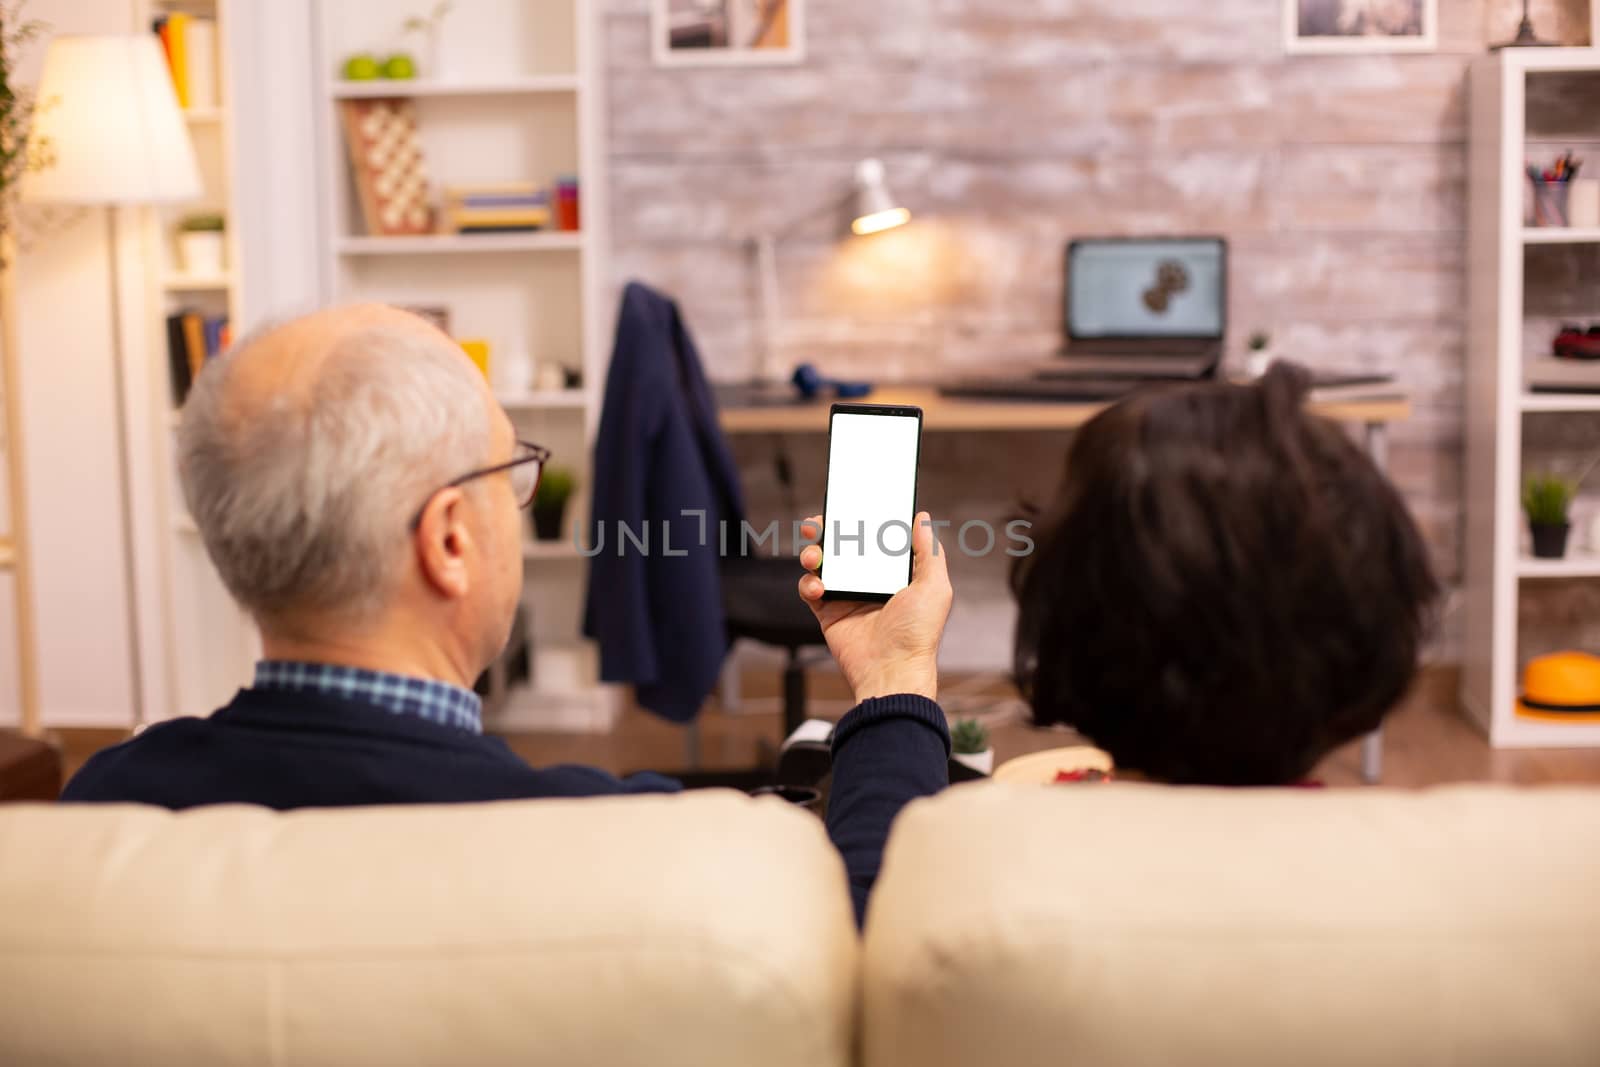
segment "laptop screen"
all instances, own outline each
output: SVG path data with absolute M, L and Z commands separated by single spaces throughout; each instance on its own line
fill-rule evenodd
M 1067 271 L 1067 330 L 1069 339 L 1134 339 L 1171 338 L 1222 339 L 1225 321 L 1226 245 L 1220 238 L 1143 239 L 1081 239 L 1069 245 Z

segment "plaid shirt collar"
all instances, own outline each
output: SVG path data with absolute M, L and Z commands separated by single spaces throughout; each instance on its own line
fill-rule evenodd
M 410 715 L 438 724 L 455 727 L 477 734 L 482 734 L 481 699 L 472 691 L 440 681 L 340 665 L 287 661 L 263 660 L 256 664 L 254 689 L 307 692 L 372 703 L 394 714 Z

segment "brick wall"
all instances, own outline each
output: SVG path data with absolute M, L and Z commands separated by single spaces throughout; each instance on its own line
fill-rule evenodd
M 882 380 L 930 376 L 1051 350 L 1059 338 L 1062 246 L 1074 234 L 1220 232 L 1231 240 L 1230 336 L 1235 349 L 1255 327 L 1273 331 L 1279 352 L 1315 366 L 1388 368 L 1414 392 L 1418 416 L 1394 431 L 1391 466 L 1452 585 L 1459 579 L 1465 334 L 1466 66 L 1490 41 L 1511 35 L 1519 5 L 1440 0 L 1440 50 L 1428 55 L 1285 57 L 1277 2 L 1258 0 L 810 0 L 807 62 L 794 68 L 656 69 L 650 61 L 648 0 L 606 2 L 614 274 L 670 290 L 682 301 L 714 378 L 748 376 L 760 355 L 756 282 L 748 235 L 787 223 L 846 186 L 857 158 L 881 156 L 898 197 L 916 212 L 914 225 L 864 241 L 841 241 L 838 216 L 822 211 L 802 220 L 779 251 L 787 320 L 780 347 L 785 365 L 808 359 L 827 371 Z M 932 435 L 924 459 L 925 498 L 939 514 L 1000 519 L 1020 495 L 1046 493 L 1060 473 L 1063 434 Z M 953 666 L 1005 663 L 1011 619 L 999 558 L 958 565 L 958 606 L 946 652 Z M 801 487 L 790 503 L 770 476 L 773 440 L 740 442 L 753 509 L 763 515 L 817 507 L 825 465 L 820 440 L 789 440 Z M 1540 33 L 1587 42 L 1587 4 L 1544 0 L 1533 7 Z M 1450 655 L 1453 614 L 1439 654 Z

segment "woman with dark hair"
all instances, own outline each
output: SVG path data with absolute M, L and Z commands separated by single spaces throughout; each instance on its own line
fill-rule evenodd
M 1012 582 L 1020 607 L 1015 656 L 1016 677 L 1038 724 L 1068 723 L 1110 754 L 1118 770 L 1176 784 L 1281 785 L 1301 781 L 1333 748 L 1375 729 L 1408 688 L 1439 592 L 1422 540 L 1397 492 L 1340 428 L 1303 410 L 1310 377 L 1300 368 L 1278 363 L 1255 385 L 1205 384 L 1169 387 L 1137 395 L 1101 413 L 1078 433 L 1071 447 L 1059 496 L 1038 524 L 1036 552 L 1018 561 Z

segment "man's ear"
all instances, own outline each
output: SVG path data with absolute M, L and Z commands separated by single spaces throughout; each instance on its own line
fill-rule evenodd
M 459 487 L 450 487 L 437 492 L 423 509 L 412 540 L 423 579 L 443 597 L 459 600 L 467 594 L 470 584 L 466 558 L 471 537 L 465 522 L 466 512 L 465 492 Z

